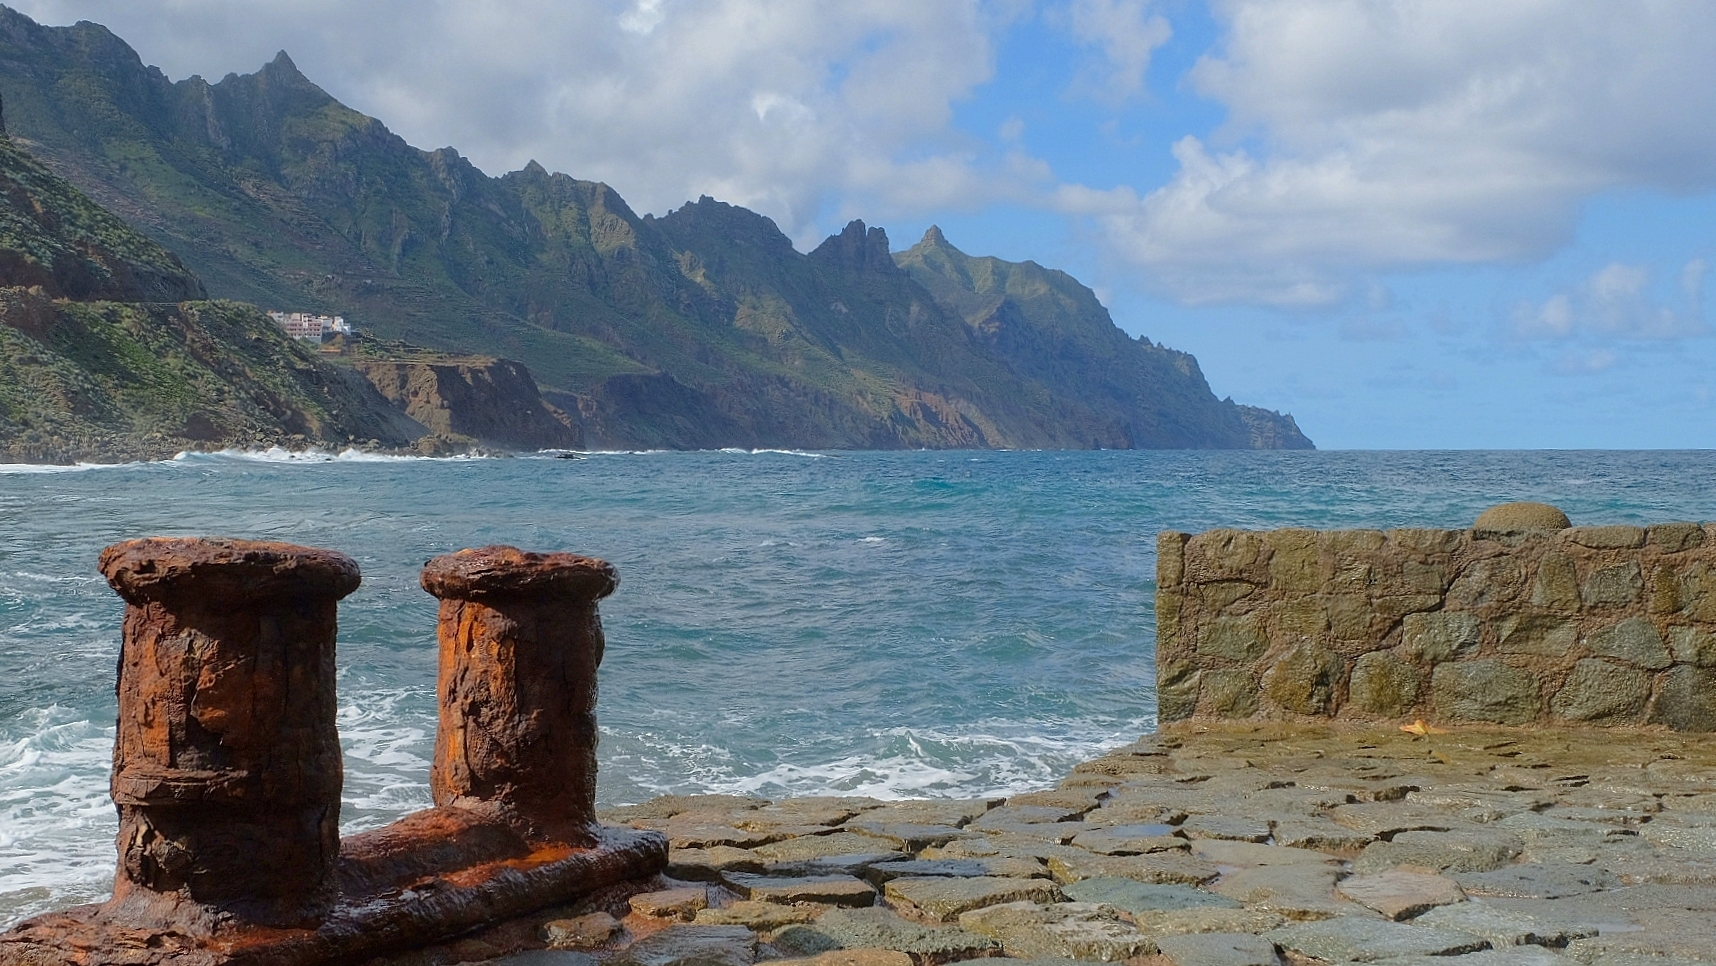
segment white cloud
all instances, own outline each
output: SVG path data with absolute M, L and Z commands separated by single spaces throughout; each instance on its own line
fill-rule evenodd
M 834 219 L 860 214 L 869 219 L 1018 195 L 1043 171 L 951 131 L 954 106 L 993 76 L 995 33 L 1026 10 L 983 0 L 574 0 L 282 0 L 267 4 L 210 0 L 15 0 L 24 12 L 53 24 L 86 17 L 106 24 L 174 77 L 253 71 L 284 46 L 311 79 L 422 147 L 453 144 L 491 174 L 516 168 L 535 157 L 551 168 L 611 183 L 640 211 L 662 211 L 705 193 L 769 214 L 800 243 L 815 242 Z
M 1692 259 L 1679 272 L 1677 291 L 1658 292 L 1653 272 L 1646 266 L 1613 262 L 1602 267 L 1567 292 L 1556 293 L 1540 304 L 1522 302 L 1515 306 L 1511 319 L 1513 337 L 1528 340 L 1571 340 L 1611 342 L 1618 340 L 1637 342 L 1671 340 L 1703 336 L 1711 331 L 1705 317 L 1703 284 L 1709 268 L 1703 259 Z M 1577 371 L 1594 371 L 1587 367 Z
M 1080 43 L 1098 48 L 1103 56 L 1102 62 L 1088 67 L 1074 80 L 1074 93 L 1089 95 L 1116 105 L 1144 92 L 1144 80 L 1154 51 L 1169 41 L 1172 35 L 1171 26 L 1165 18 L 1151 10 L 1153 0 L 1074 0 L 1067 8 L 1055 12 L 1055 17 Z
M 1635 187 L 1672 192 L 1705 191 L 1716 184 L 1716 5 L 1697 0 L 1515 0 L 1211 0 L 1225 31 L 1222 46 L 1199 61 L 1190 78 L 1198 90 L 1229 108 L 1229 124 L 1212 138 L 1185 137 L 1172 148 L 1180 168 L 1167 184 L 1147 193 L 1109 192 L 1094 215 L 1118 254 L 1148 271 L 1157 288 L 1187 301 L 1254 301 L 1299 304 L 1336 301 L 1366 272 L 1540 257 L 1568 242 L 1582 201 L 1605 190 Z

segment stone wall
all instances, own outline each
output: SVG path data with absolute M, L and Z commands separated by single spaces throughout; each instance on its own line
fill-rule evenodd
M 1606 526 L 1559 529 L 1383 530 L 1162 533 L 1158 539 L 1157 670 L 1160 720 L 1331 717 L 1354 720 L 1423 719 L 1433 722 L 1656 724 L 1687 731 L 1716 731 L 1716 524 L 1669 523 L 1648 527 Z

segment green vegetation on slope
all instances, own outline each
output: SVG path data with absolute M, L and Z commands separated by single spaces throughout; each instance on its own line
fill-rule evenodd
M 1019 325 L 989 325 L 960 306 L 986 292 L 952 290 L 949 276 L 896 266 L 881 232 L 856 223 L 809 255 L 798 253 L 769 219 L 705 198 L 663 217 L 637 216 L 611 188 L 530 166 L 499 178 L 488 178 L 450 148 L 422 152 L 320 90 L 282 54 L 253 75 L 173 83 L 97 24 L 48 29 L 0 7 L 0 87 L 19 131 L 55 169 L 183 257 L 216 294 L 276 307 L 341 312 L 378 338 L 523 361 L 552 401 L 581 420 L 589 444 L 617 446 L 1002 447 L 1182 447 L 1309 446 L 1288 418 L 1216 401 L 1189 356 L 1126 339 L 1093 298 L 1080 297 L 1046 314 L 1026 295 L 1000 299 L 994 312 L 1018 314 Z
M 161 457 L 190 446 L 363 443 L 399 447 L 422 435 L 422 429 L 398 413 L 355 372 L 327 364 L 251 305 L 205 301 L 202 285 L 175 257 L 48 171 L 0 133 L 0 460 L 59 461 Z

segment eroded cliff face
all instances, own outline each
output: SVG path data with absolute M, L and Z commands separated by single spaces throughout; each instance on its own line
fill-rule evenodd
M 471 440 L 485 445 L 516 449 L 577 448 L 584 444 L 581 430 L 567 415 L 544 401 L 532 376 L 523 365 L 508 359 L 470 358 L 432 361 L 359 359 L 352 366 L 398 409 L 437 436 L 453 441 Z

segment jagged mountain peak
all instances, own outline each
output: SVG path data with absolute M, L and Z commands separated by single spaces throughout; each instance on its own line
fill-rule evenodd
M 834 267 L 849 274 L 896 274 L 898 270 L 893 258 L 886 232 L 882 227 L 869 227 L 860 219 L 854 219 L 838 234 L 831 236 L 811 252 L 811 258 L 820 263 Z

